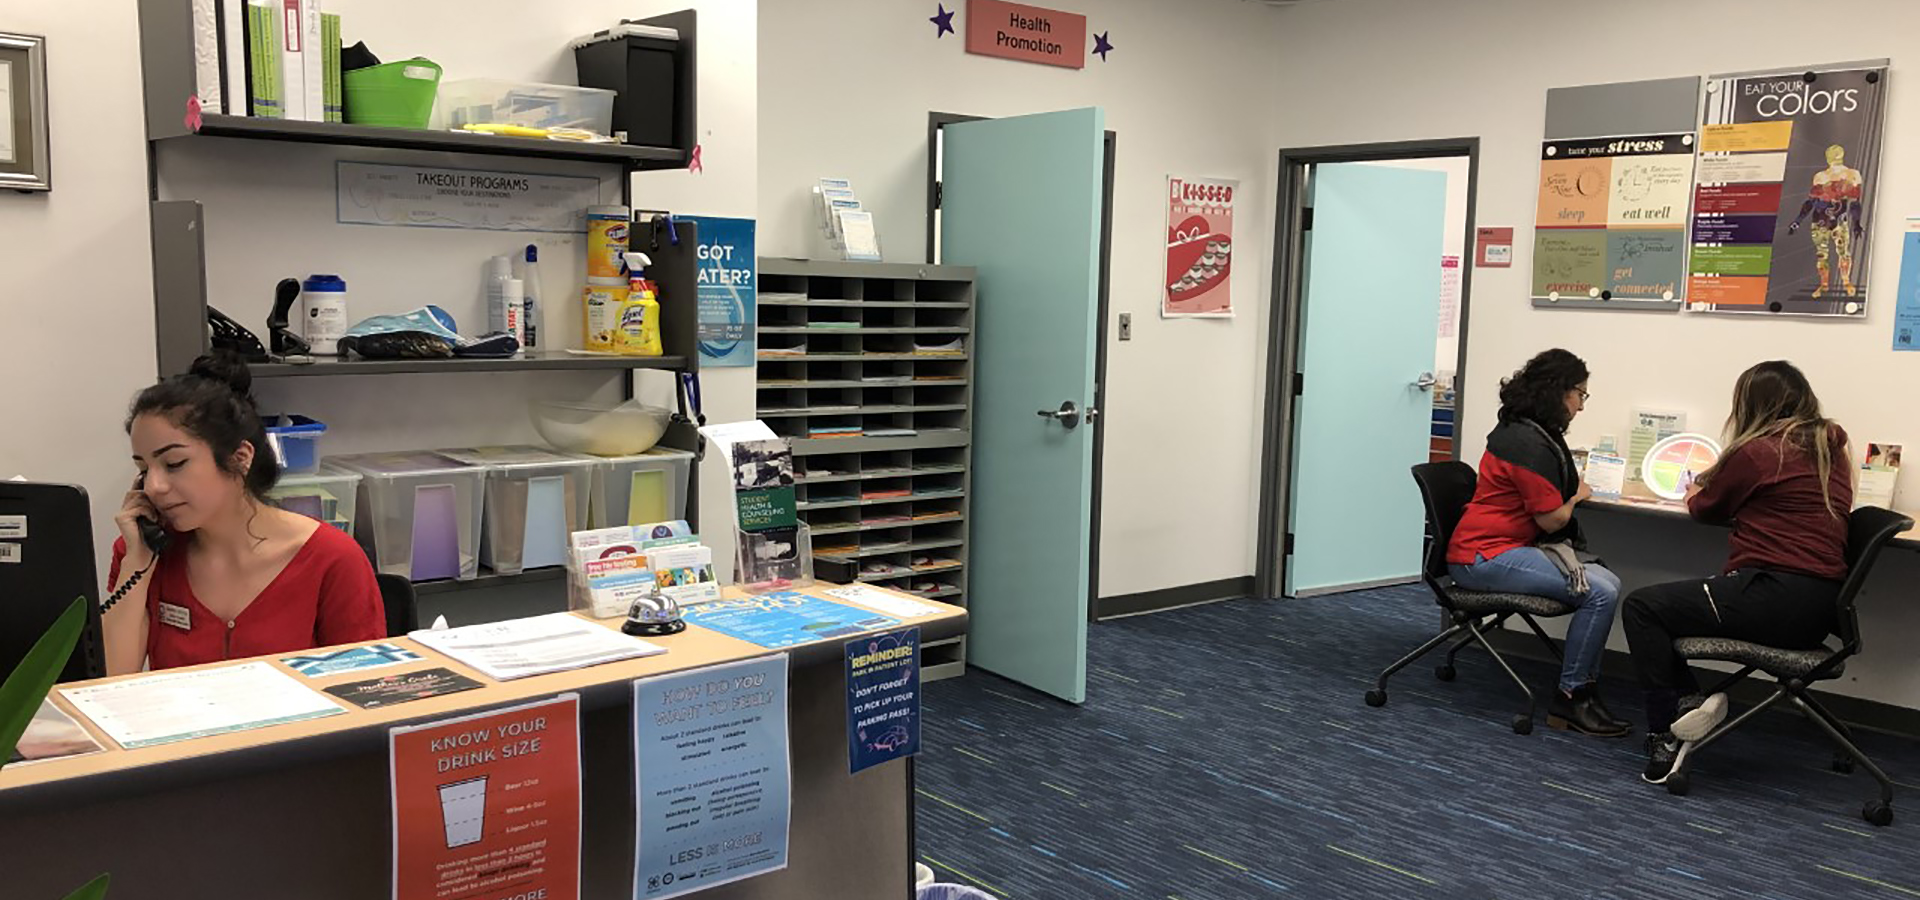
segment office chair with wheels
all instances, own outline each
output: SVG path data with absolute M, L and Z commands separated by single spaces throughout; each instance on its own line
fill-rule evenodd
M 1784 700 L 1791 701 L 1837 745 L 1832 768 L 1846 775 L 1857 764 L 1866 768 L 1880 784 L 1879 798 L 1866 802 L 1861 813 L 1868 822 L 1882 827 L 1892 822 L 1892 780 L 1854 744 L 1850 729 L 1807 691 L 1810 684 L 1843 676 L 1847 659 L 1860 653 L 1862 645 L 1856 598 L 1881 549 L 1897 535 L 1915 526 L 1914 519 L 1885 509 L 1863 506 L 1849 516 L 1847 552 L 1848 574 L 1837 597 L 1836 634 L 1842 644 L 1837 650 L 1825 646 L 1810 650 L 1783 649 L 1735 639 L 1712 637 L 1676 637 L 1674 651 L 1684 659 L 1730 662 L 1742 667 L 1706 693 L 1721 693 L 1757 670 L 1774 679 L 1777 689 L 1763 701 L 1726 722 L 1696 743 L 1669 775 L 1664 784 L 1673 795 L 1685 795 L 1691 788 L 1687 768 L 1702 750 L 1759 713 Z
M 381 593 L 385 614 L 387 633 L 390 637 L 405 636 L 419 627 L 415 594 L 412 582 L 407 577 L 393 574 L 379 573 L 375 576 Z
M 1451 461 L 1414 465 L 1411 471 L 1425 502 L 1428 539 L 1421 577 L 1451 622 L 1449 627 L 1380 673 L 1375 687 L 1364 696 L 1368 706 L 1381 707 L 1387 702 L 1386 683 L 1391 676 L 1434 649 L 1451 640 L 1445 663 L 1435 668 L 1435 676 L 1443 681 L 1453 681 L 1456 675 L 1454 663 L 1459 651 L 1472 642 L 1485 649 L 1521 690 L 1527 699 L 1526 712 L 1514 714 L 1511 725 L 1516 734 L 1530 734 L 1540 698 L 1486 640 L 1486 632 L 1501 627 L 1506 620 L 1517 615 L 1542 640 L 1556 660 L 1562 658 L 1559 647 L 1538 625 L 1535 616 L 1556 617 L 1571 614 L 1576 608 L 1561 601 L 1537 595 L 1476 591 L 1454 585 L 1445 558 L 1452 533 L 1474 493 L 1477 482 L 1476 472 L 1465 462 Z

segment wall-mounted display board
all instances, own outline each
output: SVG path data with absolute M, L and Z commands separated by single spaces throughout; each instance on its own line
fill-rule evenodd
M 1886 77 L 1886 60 L 1810 70 L 1713 76 L 1708 82 L 1701 127 L 1689 298 L 1693 311 L 1857 317 L 1865 316 L 1874 191 L 1879 180 Z
M 1686 292 L 1689 203 L 1693 180 L 1699 78 L 1680 78 L 1549 90 L 1538 186 L 1531 292 L 1535 306 L 1546 308 L 1621 308 L 1675 310 Z

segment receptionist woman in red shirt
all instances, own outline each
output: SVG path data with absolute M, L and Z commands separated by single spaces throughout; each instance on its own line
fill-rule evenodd
M 137 394 L 126 422 L 139 475 L 115 517 L 121 536 L 114 546 L 108 597 L 117 597 L 102 615 L 109 674 L 183 666 L 385 637 L 383 606 L 372 569 L 363 550 L 348 536 L 311 518 L 278 509 L 263 499 L 281 471 L 250 393 L 251 376 L 244 363 L 229 357 L 200 357 L 186 374 L 171 376 Z M 158 553 L 147 535 L 165 533 Z

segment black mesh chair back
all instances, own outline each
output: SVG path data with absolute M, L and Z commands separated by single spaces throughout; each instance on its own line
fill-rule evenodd
M 1430 540 L 1427 548 L 1423 576 L 1438 596 L 1445 593 L 1438 581 L 1448 575 L 1446 556 L 1452 533 L 1472 498 L 1477 485 L 1477 475 L 1469 464 L 1457 461 L 1417 464 L 1410 469 L 1424 501 Z
M 390 637 L 404 636 L 419 628 L 415 594 L 412 582 L 406 577 L 394 574 L 376 573 L 376 581 L 380 590 L 384 608 L 387 632 Z
M 1836 633 L 1843 641 L 1843 652 L 1848 655 L 1860 653 L 1861 639 L 1855 600 L 1880 551 L 1895 537 L 1914 526 L 1914 520 L 1904 515 L 1882 508 L 1869 506 L 1854 510 L 1849 516 L 1846 554 L 1848 573 L 1837 598 L 1838 609 Z

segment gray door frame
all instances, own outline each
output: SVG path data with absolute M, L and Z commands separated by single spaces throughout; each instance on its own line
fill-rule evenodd
M 1258 514 L 1255 597 L 1279 599 L 1284 589 L 1293 469 L 1293 449 L 1297 402 L 1306 374 L 1298 371 L 1303 329 L 1301 302 L 1303 298 L 1309 167 L 1320 164 L 1462 156 L 1469 160 L 1464 255 L 1473 255 L 1480 138 L 1476 137 L 1284 149 L 1279 154 L 1273 271 L 1265 381 L 1265 408 L 1262 432 L 1260 502 Z M 1469 311 L 1474 266 L 1472 258 L 1462 259 L 1461 307 L 1457 317 L 1458 351 L 1455 386 L 1456 397 L 1465 396 Z M 1454 453 L 1457 459 L 1461 424 L 1460 407 L 1456 400 Z M 1379 473 L 1379 477 L 1399 477 L 1399 473 Z

